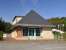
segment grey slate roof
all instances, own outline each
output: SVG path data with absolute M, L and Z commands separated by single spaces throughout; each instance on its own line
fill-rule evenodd
M 21 18 L 24 18 L 17 23 L 18 24 L 30 24 L 43 25 L 49 25 L 48 21 L 43 18 L 37 13 L 35 11 L 31 10 L 30 12 L 26 14 L 27 15 Z

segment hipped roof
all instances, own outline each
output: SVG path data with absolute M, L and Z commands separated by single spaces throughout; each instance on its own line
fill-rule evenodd
M 25 15 L 27 16 L 22 17 L 22 21 L 21 19 L 17 24 L 17 25 L 21 24 L 19 25 L 24 24 L 31 24 L 35 25 L 33 24 L 38 25 L 49 25 L 48 21 L 46 20 L 41 16 L 33 10 L 30 11 L 30 12 Z

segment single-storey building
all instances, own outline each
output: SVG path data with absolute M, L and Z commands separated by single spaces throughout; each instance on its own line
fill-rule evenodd
M 49 26 L 50 27 L 54 26 L 49 23 L 48 22 L 47 20 L 42 17 L 37 13 L 33 10 L 32 10 L 24 16 L 15 16 L 12 22 L 13 27 L 13 31 L 11 32 L 11 36 L 13 39 L 20 40 L 50 40 L 54 39 L 54 36 L 51 30 L 49 30 Z

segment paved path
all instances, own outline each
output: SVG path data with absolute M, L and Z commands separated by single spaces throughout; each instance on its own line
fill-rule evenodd
M 31 42 L 33 41 L 29 42 L 10 42 L 4 41 L 6 42 L 0 42 L 0 50 L 66 50 L 66 43 L 64 42 L 47 42 L 49 41 L 42 43 L 44 42 Z

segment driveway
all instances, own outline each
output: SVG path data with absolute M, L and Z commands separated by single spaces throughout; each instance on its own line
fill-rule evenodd
M 66 50 L 66 42 L 60 41 L 17 41 L 13 42 L 9 41 L 1 41 L 0 44 L 0 50 Z

